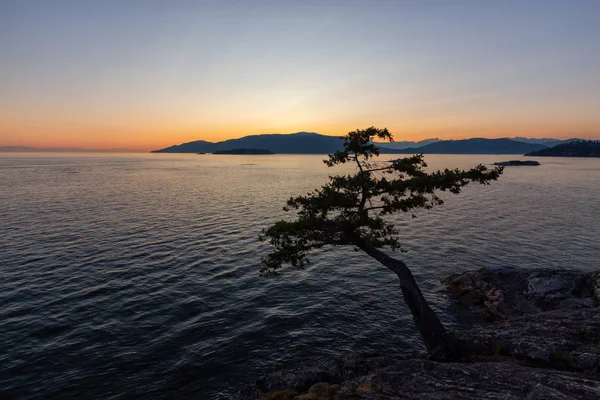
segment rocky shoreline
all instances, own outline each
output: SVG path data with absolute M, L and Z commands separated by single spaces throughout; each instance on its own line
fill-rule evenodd
M 461 313 L 468 314 L 469 325 L 455 333 L 470 343 L 469 362 L 442 362 L 428 359 L 426 354 L 419 353 L 391 355 L 387 354 L 353 354 L 341 359 L 324 361 L 316 365 L 271 373 L 258 379 L 255 384 L 238 392 L 236 399 L 290 400 L 361 399 L 377 400 L 406 399 L 523 399 L 530 400 L 553 399 L 600 399 L 600 272 L 588 273 L 572 270 L 563 270 L 503 268 L 489 268 L 451 276 L 443 281 Z

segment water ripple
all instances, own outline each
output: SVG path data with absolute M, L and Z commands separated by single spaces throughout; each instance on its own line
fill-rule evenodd
M 6 155 L 0 155 L 0 338 L 0 392 L 8 398 L 36 399 L 63 398 L 226 398 L 230 392 L 260 373 L 297 362 L 359 350 L 398 350 L 421 345 L 392 274 L 364 255 L 348 249 L 330 249 L 315 253 L 307 270 L 290 270 L 280 278 L 262 278 L 257 272 L 269 247 L 256 241 L 260 230 L 284 215 L 281 207 L 291 195 L 305 193 L 326 180 L 330 171 L 320 162 L 321 156 L 219 157 L 187 155 Z M 396 218 L 407 253 L 402 255 L 445 322 L 455 324 L 439 280 L 448 274 L 474 268 L 501 265 L 597 270 L 600 251 L 600 160 L 548 159 L 540 167 L 507 169 L 500 182 L 486 187 L 469 188 L 459 197 L 448 197 L 445 206 L 411 218 Z M 427 156 L 432 168 L 465 167 L 500 160 L 495 156 Z

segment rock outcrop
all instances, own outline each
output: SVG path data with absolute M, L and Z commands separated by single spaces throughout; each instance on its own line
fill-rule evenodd
M 600 272 L 588 273 L 572 270 L 550 270 L 540 269 L 526 270 L 514 268 L 488 268 L 452 276 L 444 280 L 448 291 L 453 294 L 458 306 L 469 309 L 475 316 L 495 323 L 472 328 L 458 334 L 472 345 L 474 355 L 482 356 L 505 356 L 522 360 L 530 365 L 596 374 L 600 366 Z
M 600 308 L 574 310 L 556 310 L 514 319 L 475 328 L 459 333 L 464 339 L 468 340 L 473 349 L 474 358 L 497 357 L 506 357 L 522 361 L 525 365 L 562 370 L 577 371 L 592 375 L 598 375 L 600 367 Z
M 413 359 L 397 363 L 391 366 L 343 383 L 340 390 L 340 399 L 429 399 L 434 400 L 467 399 L 545 399 L 553 397 L 559 399 L 597 399 L 600 395 L 600 382 L 572 373 L 527 367 L 514 363 L 489 362 L 473 363 L 443 363 L 426 360 Z M 370 388 L 370 393 L 364 393 L 364 388 Z
M 271 384 L 275 375 L 277 383 L 271 386 L 264 386 L 265 380 L 239 393 L 238 399 L 305 400 L 311 399 L 320 400 L 370 399 L 368 400 L 415 399 L 447 400 L 452 399 L 570 399 L 591 400 L 600 398 L 600 381 L 596 377 L 565 371 L 525 366 L 515 360 L 507 359 L 468 363 L 443 363 L 424 359 L 368 355 L 353 355 L 351 360 L 339 360 L 337 364 L 330 364 L 327 374 L 339 383 L 322 382 L 314 375 L 315 380 L 311 383 L 302 369 L 286 372 L 282 381 L 282 373 L 276 372 L 267 377 Z M 311 384 L 308 389 L 305 384 Z
M 472 362 L 445 363 L 427 359 L 423 354 L 382 355 L 372 354 L 354 354 L 342 359 L 325 361 L 307 368 L 274 372 L 258 380 L 256 384 L 238 393 L 238 399 L 292 399 L 297 400 L 320 399 L 364 399 L 375 400 L 408 399 L 517 399 L 530 400 L 553 399 L 600 399 L 600 274 L 569 270 L 526 270 L 514 268 L 496 268 L 478 270 L 452 276 L 443 280 L 457 305 L 469 314 L 469 329 L 458 331 L 457 335 L 469 343 Z
M 520 316 L 537 314 L 545 311 L 586 309 L 597 307 L 600 302 L 600 272 L 589 273 L 573 270 L 523 269 L 504 267 L 498 268 L 487 268 L 451 276 L 443 281 L 447 289 L 455 298 L 459 306 L 470 309 L 474 316 L 477 312 L 488 321 L 498 321 Z

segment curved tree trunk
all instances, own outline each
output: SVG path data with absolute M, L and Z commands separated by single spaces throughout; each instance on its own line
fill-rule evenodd
M 403 262 L 387 255 L 378 249 L 369 245 L 362 239 L 355 240 L 358 247 L 372 257 L 391 270 L 396 273 L 399 278 L 404 299 L 412 314 L 414 322 L 420 333 L 424 343 L 430 355 L 441 358 L 459 359 L 463 359 L 468 356 L 467 346 L 462 343 L 446 330 L 434 310 L 432 310 L 420 290 L 408 266 Z

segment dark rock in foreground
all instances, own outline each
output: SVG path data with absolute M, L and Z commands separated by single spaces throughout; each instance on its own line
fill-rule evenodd
M 510 359 L 502 359 L 468 363 L 444 363 L 424 359 L 368 355 L 355 355 L 348 359 L 338 361 L 328 366 L 319 366 L 320 376 L 316 375 L 309 369 L 272 373 L 258 381 L 257 385 L 240 392 L 238 399 L 295 399 L 299 400 L 320 399 L 358 400 L 425 399 L 437 400 L 466 399 L 571 399 L 590 400 L 600 398 L 600 380 L 595 377 L 566 371 L 531 367 Z M 314 385 L 325 387 L 328 393 L 320 396 L 310 396 L 310 392 Z M 323 381 L 323 376 L 329 376 L 331 380 Z
M 540 164 L 539 162 L 535 161 L 526 161 L 516 160 L 512 160 L 510 161 L 505 161 L 493 163 L 493 165 L 500 166 L 539 166 Z
M 526 270 L 514 268 L 496 268 L 473 271 L 448 277 L 444 282 L 460 307 L 470 315 L 470 328 L 456 333 L 468 341 L 472 352 L 469 362 L 448 363 L 429 360 L 422 354 L 383 355 L 371 354 L 354 354 L 343 359 L 327 361 L 307 368 L 274 372 L 258 380 L 256 384 L 240 392 L 237 399 L 292 399 L 299 400 L 322 399 L 361 399 L 380 400 L 403 399 L 517 399 L 530 400 L 553 399 L 600 399 L 600 272 L 590 273 L 571 270 Z
M 600 364 L 600 308 L 595 308 L 576 310 L 557 310 L 518 318 L 471 329 L 459 334 L 464 338 L 470 340 L 475 355 L 474 359 L 480 358 L 484 359 L 504 357 L 520 361 L 525 365 L 544 368 L 577 372 L 594 375 L 599 372 Z
M 340 399 L 478 399 L 597 399 L 600 394 L 600 381 L 593 379 L 589 379 L 572 373 L 532 368 L 519 365 L 496 362 L 466 363 L 443 363 L 414 359 L 401 362 L 368 375 L 342 383 L 340 391 Z M 361 388 L 371 388 L 373 394 L 361 393 Z
M 451 276 L 443 281 L 447 289 L 454 297 L 460 307 L 469 308 L 473 315 L 477 315 L 489 321 L 496 321 L 553 310 L 572 310 L 596 307 L 600 304 L 600 272 L 589 273 L 573 270 L 526 269 L 503 267 L 498 268 L 486 268 Z
M 471 341 L 475 353 L 482 356 L 501 355 L 522 360 L 533 365 L 591 373 L 596 372 L 600 364 L 600 272 L 589 273 L 573 270 L 549 270 L 541 269 L 525 270 L 514 268 L 489 268 L 451 276 L 444 281 L 449 292 L 453 294 L 459 307 L 470 309 L 474 320 L 496 321 L 496 323 L 473 328 L 459 335 Z

